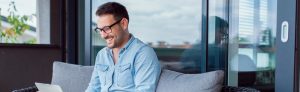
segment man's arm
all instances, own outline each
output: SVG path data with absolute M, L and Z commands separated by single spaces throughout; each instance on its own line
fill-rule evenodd
M 95 64 L 94 68 L 91 78 L 90 82 L 87 89 L 86 88 L 85 92 L 100 92 L 101 90 L 100 82 L 98 74 L 96 65 Z M 96 57 L 96 62 L 95 60 L 96 64 L 99 58 L 98 56 L 99 54 L 99 52 L 98 55 Z
M 149 47 L 143 47 L 138 53 L 136 60 L 134 64 L 135 72 L 134 80 L 135 84 L 135 92 L 155 92 L 156 88 L 160 75 L 161 69 L 160 64 L 155 53 L 153 49 Z
M 96 70 L 96 67 L 94 67 L 94 68 L 90 82 L 88 87 L 85 92 L 100 92 L 100 83 L 98 74 Z

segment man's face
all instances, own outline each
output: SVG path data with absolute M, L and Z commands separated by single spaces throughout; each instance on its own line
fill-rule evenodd
M 101 29 L 108 26 L 111 26 L 110 29 L 112 31 L 107 33 L 103 31 L 100 32 L 101 38 L 102 38 L 106 41 L 107 45 L 107 47 L 112 48 L 120 48 L 122 44 L 124 39 L 123 39 L 125 35 L 125 31 L 121 24 L 122 21 L 121 21 L 118 23 L 112 26 L 111 25 L 119 21 L 117 20 L 115 20 L 113 16 L 113 15 L 108 14 L 106 15 L 97 16 L 97 24 L 98 28 L 102 28 Z

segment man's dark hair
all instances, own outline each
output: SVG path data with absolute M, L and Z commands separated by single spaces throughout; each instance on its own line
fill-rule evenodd
M 125 7 L 126 6 L 121 5 L 120 3 L 114 2 L 109 2 L 105 3 L 103 5 L 99 6 L 96 12 L 96 15 L 99 16 L 107 14 L 111 14 L 113 15 L 115 20 L 120 20 L 118 19 L 126 18 L 129 22 L 129 16 L 127 11 Z

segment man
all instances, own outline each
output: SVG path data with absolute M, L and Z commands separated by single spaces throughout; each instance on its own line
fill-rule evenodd
M 128 32 L 129 17 L 126 8 L 122 5 L 118 3 L 114 2 L 109 2 L 102 5 L 98 8 L 96 12 L 97 18 L 97 28 L 95 29 L 107 43 L 107 47 L 106 47 L 99 51 L 96 57 L 95 65 L 91 80 L 87 89 L 86 88 L 86 92 L 155 92 L 161 70 L 159 62 L 155 53 L 153 49 L 145 44 L 141 41 Z

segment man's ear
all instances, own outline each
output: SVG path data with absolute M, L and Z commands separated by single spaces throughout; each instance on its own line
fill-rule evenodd
M 123 30 L 128 30 L 128 26 L 129 22 L 126 18 L 122 18 L 121 22 L 121 26 Z

